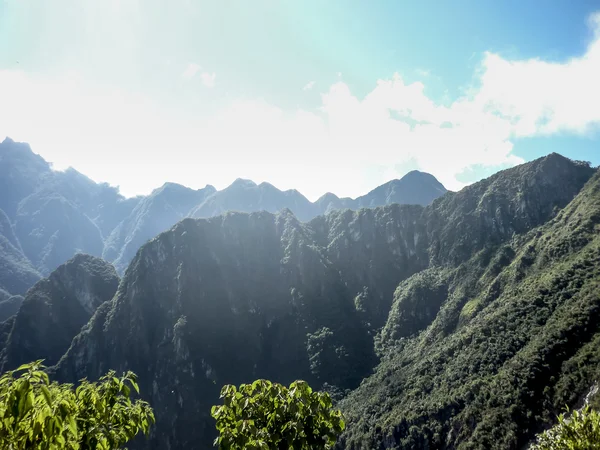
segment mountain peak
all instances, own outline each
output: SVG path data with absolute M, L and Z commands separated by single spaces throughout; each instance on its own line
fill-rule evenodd
M 253 181 L 248 179 L 238 178 L 228 187 L 245 187 L 243 188 L 251 187 L 255 187 L 258 185 Z
M 394 179 L 378 187 L 371 191 L 366 195 L 355 199 L 361 207 L 369 207 L 382 206 L 390 203 L 427 205 L 431 203 L 436 199 L 446 193 L 447 189 L 431 174 L 416 170 L 409 172 L 400 179 Z

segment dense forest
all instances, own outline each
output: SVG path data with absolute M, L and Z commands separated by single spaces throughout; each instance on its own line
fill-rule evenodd
M 331 208 L 324 214 L 307 217 L 283 203 L 274 212 L 230 212 L 207 218 L 185 218 L 145 243 L 130 244 L 134 255 L 123 273 L 96 256 L 59 254 L 63 237 L 83 235 L 64 232 L 44 245 L 61 265 L 47 271 L 49 259 L 28 257 L 40 242 L 28 241 L 21 232 L 49 211 L 65 211 L 62 217 L 85 236 L 99 234 L 100 253 L 112 247 L 115 262 L 136 221 L 128 219 L 134 210 L 139 218 L 151 213 L 145 199 L 118 199 L 119 212 L 98 207 L 85 210 L 55 192 L 38 203 L 40 193 L 23 182 L 33 163 L 16 164 L 18 176 L 0 178 L 28 200 L 1 199 L 2 264 L 20 268 L 21 289 L 9 288 L 0 304 L 6 320 L 0 324 L 0 366 L 4 372 L 31 360 L 46 358 L 51 376 L 62 382 L 75 382 L 85 377 L 95 380 L 111 370 L 136 372 L 143 399 L 152 406 L 156 420 L 147 441 L 134 441 L 132 448 L 166 449 L 211 448 L 216 432 L 211 410 L 224 384 L 240 385 L 263 377 L 286 385 L 299 378 L 330 394 L 346 418 L 346 428 L 338 442 L 338 448 L 519 449 L 531 442 L 536 434 L 553 425 L 565 405 L 578 407 L 597 381 L 600 367 L 600 293 L 600 173 L 589 165 L 554 154 L 499 173 L 456 192 L 447 192 L 402 205 L 378 192 L 374 204 L 358 205 L 359 210 Z M 228 195 L 165 185 L 170 201 L 153 203 L 152 211 L 164 211 L 165 217 L 205 215 L 197 204 L 230 206 Z M 99 222 L 123 237 L 106 240 Z M 177 201 L 187 213 L 169 215 Z M 13 151 L 25 159 L 32 157 L 28 148 Z M 79 246 L 71 241 L 71 252 L 78 253 Z M 258 206 L 246 198 L 247 208 Z

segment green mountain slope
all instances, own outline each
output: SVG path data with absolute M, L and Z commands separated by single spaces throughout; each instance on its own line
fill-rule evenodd
M 596 174 L 573 201 L 548 223 L 500 244 L 492 241 L 457 267 L 435 266 L 408 279 L 398 287 L 387 323 L 377 338 L 382 360 L 375 373 L 341 403 L 350 424 L 339 446 L 350 449 L 381 448 L 457 448 L 520 449 L 567 404 L 572 405 L 589 389 L 600 373 L 600 174 Z M 524 201 L 532 203 L 532 194 L 528 191 Z
M 342 444 L 352 448 L 392 447 L 400 442 L 422 448 L 479 444 L 485 433 L 475 431 L 476 424 L 488 425 L 480 418 L 464 419 L 472 428 L 461 426 L 464 414 L 477 406 L 467 394 L 491 379 L 518 350 L 528 344 L 527 334 L 546 323 L 533 314 L 538 306 L 520 294 L 537 273 L 546 276 L 553 262 L 565 264 L 569 259 L 546 250 L 547 259 L 532 258 L 527 249 L 552 230 L 574 236 L 559 224 L 580 199 L 594 196 L 579 192 L 596 171 L 555 154 L 498 174 L 457 193 L 448 193 L 428 206 L 398 205 L 355 211 L 335 211 L 303 224 L 287 209 L 276 215 L 265 213 L 232 213 L 208 219 L 184 220 L 144 245 L 130 264 L 114 299 L 102 305 L 76 338 L 55 369 L 60 380 L 75 381 L 85 376 L 94 378 L 111 368 L 138 372 L 141 388 L 156 411 L 157 425 L 148 449 L 210 448 L 215 433 L 209 412 L 222 384 L 247 382 L 262 377 L 286 383 L 299 377 L 339 395 L 357 388 L 342 404 L 351 420 Z M 531 418 L 531 424 L 516 420 L 506 422 L 507 438 L 521 443 L 541 421 Z M 571 243 L 573 258 L 584 257 L 584 248 Z M 376 350 L 384 357 L 373 376 L 361 384 L 377 364 Z M 579 224 L 584 228 L 597 219 L 593 214 Z M 525 360 L 522 369 L 536 368 L 534 361 Z M 502 328 L 498 342 L 487 339 Z M 498 414 L 514 410 L 499 404 Z M 543 405 L 539 414 L 551 415 L 551 410 Z M 404 422 L 412 442 L 404 441 Z M 493 326 L 484 321 L 488 313 L 495 321 Z M 474 344 L 472 355 L 460 350 Z M 561 308 L 554 306 L 546 313 L 550 315 Z
M 44 358 L 46 365 L 55 364 L 69 347 L 71 341 L 80 331 L 100 305 L 113 297 L 118 287 L 119 279 L 114 268 L 107 262 L 89 255 L 79 254 L 52 272 L 50 276 L 39 281 L 27 293 L 23 299 L 15 298 L 20 304 L 17 313 L 0 328 L 0 336 L 4 333 L 5 337 L 0 337 L 0 371 L 12 370 L 24 363 Z

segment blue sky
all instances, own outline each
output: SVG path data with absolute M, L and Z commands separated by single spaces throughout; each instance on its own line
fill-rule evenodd
M 31 143 L 33 149 L 61 169 L 72 166 L 94 179 L 120 186 L 125 195 L 143 194 L 169 180 L 196 188 L 210 183 L 221 189 L 239 177 L 270 182 L 282 189 L 296 188 L 313 200 L 328 190 L 342 196 L 357 196 L 414 168 L 431 172 L 448 187 L 456 190 L 493 172 L 555 151 L 600 166 L 600 88 L 600 1 L 449 1 L 267 0 L 241 1 L 169 0 L 0 0 L 0 134 Z

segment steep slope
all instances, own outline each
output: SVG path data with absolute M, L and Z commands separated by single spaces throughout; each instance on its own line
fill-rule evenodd
M 8 218 L 4 211 L 0 210 L 0 300 L 9 298 L 11 294 L 24 294 L 28 288 L 40 279 L 40 275 L 34 268 L 22 251 L 21 247 Z
M 25 254 L 41 274 L 47 275 L 61 264 L 77 253 L 86 253 L 96 256 L 102 256 L 103 242 L 101 233 L 97 226 L 78 208 L 64 197 L 53 191 L 41 190 L 27 197 L 20 203 L 15 220 L 15 230 Z
M 491 244 L 454 269 L 436 267 L 412 277 L 398 287 L 388 320 L 378 339 L 383 360 L 374 374 L 341 404 L 349 419 L 349 427 L 339 447 L 344 448 L 457 448 L 519 449 L 526 445 L 535 433 L 550 423 L 565 404 L 574 405 L 600 376 L 600 294 L 600 174 L 596 174 L 576 198 L 551 221 L 526 233 L 514 237 L 502 245 Z M 547 170 L 556 170 L 557 157 L 545 161 Z M 524 193 L 524 201 L 535 202 L 536 190 Z M 511 226 L 520 226 L 516 219 Z
M 36 191 L 39 186 L 44 183 L 47 177 L 51 176 L 52 172 L 49 164 L 38 155 L 34 154 L 28 144 L 15 142 L 11 139 L 7 138 L 0 144 L 0 194 L 0 209 L 4 211 L 10 219 L 15 217 L 19 202 L 24 198 Z
M 22 251 L 20 244 L 14 232 L 12 224 L 10 220 L 4 211 L 0 208 L 0 236 L 3 236 L 9 244 L 19 251 Z
M 57 375 L 68 382 L 86 376 L 94 378 L 111 368 L 137 371 L 148 400 L 155 406 L 158 423 L 149 448 L 210 448 L 214 431 L 208 408 L 216 401 L 219 387 L 225 383 L 238 383 L 264 377 L 283 382 L 302 377 L 317 386 L 324 385 L 336 395 L 356 387 L 376 364 L 373 336 L 379 326 L 386 325 L 377 345 L 385 360 L 372 378 L 374 387 L 394 397 L 402 391 L 386 392 L 387 375 L 398 372 L 399 365 L 381 373 L 389 351 L 401 352 L 404 344 L 396 342 L 430 327 L 428 343 L 459 330 L 462 307 L 467 303 L 472 276 L 471 266 L 507 263 L 513 259 L 509 250 L 496 256 L 497 249 L 528 238 L 530 230 L 549 221 L 577 195 L 595 170 L 554 155 L 497 175 L 457 193 L 449 193 L 426 208 L 418 205 L 392 205 L 372 210 L 336 211 L 303 224 L 287 209 L 274 216 L 266 212 L 249 214 L 233 213 L 209 219 L 185 220 L 143 246 L 129 266 L 115 299 L 101 306 L 56 367 Z M 345 439 L 350 447 L 375 443 L 379 422 L 361 422 L 357 417 L 375 417 L 371 409 L 355 414 L 351 399 L 345 405 L 353 424 Z M 355 397 L 376 410 L 390 403 L 380 395 L 375 406 L 359 393 L 366 392 L 361 385 Z M 374 436 L 372 441 L 353 434 L 364 427 Z M 394 298 L 394 288 L 406 279 L 414 288 L 401 288 Z M 405 317 L 418 317 L 408 331 Z M 418 307 L 422 296 L 429 298 L 426 308 Z M 414 377 L 431 369 L 421 364 Z M 473 369 L 461 366 L 456 377 Z M 417 361 L 424 353 L 410 353 Z M 452 282 L 463 286 L 454 290 Z
M 0 287 L 12 293 L 23 293 L 39 279 L 39 275 L 18 274 L 31 271 L 47 274 L 79 252 L 101 255 L 103 248 L 103 238 L 129 214 L 139 199 L 126 199 L 119 194 L 117 189 L 104 184 L 98 184 L 72 169 L 62 172 L 54 171 L 44 159 L 33 153 L 27 144 L 15 142 L 8 138 L 0 144 L 0 269 Z M 10 289 L 7 283 L 18 286 Z M 3 278 L 8 278 L 10 282 L 3 282 Z
M 17 295 L 16 296 L 12 296 L 5 299 L 0 298 L 0 323 L 5 321 L 17 313 L 23 301 L 23 296 Z
M 103 253 L 103 257 L 107 260 L 112 261 L 119 272 L 123 272 L 137 251 L 145 242 L 171 227 L 184 218 L 189 216 L 191 209 L 202 202 L 209 196 L 215 192 L 215 188 L 209 185 L 199 190 L 193 190 L 174 183 L 167 183 L 160 188 L 155 190 L 147 197 L 140 200 L 133 209 L 129 216 L 118 225 L 107 239 Z
M 96 183 L 74 169 L 70 168 L 63 172 L 54 172 L 52 177 L 45 185 L 46 190 L 60 194 L 91 220 L 101 231 L 103 238 L 107 237 L 117 225 L 127 217 L 141 199 L 141 197 L 125 198 L 119 193 L 118 189 L 105 183 Z
M 118 287 L 119 279 L 113 267 L 104 261 L 88 255 L 77 255 L 57 269 L 47 278 L 40 281 L 28 291 L 14 319 L 0 356 L 0 372 L 12 369 L 23 363 L 43 358 L 47 365 L 55 364 L 68 348 L 73 338 L 88 321 L 99 305 L 112 298 Z

